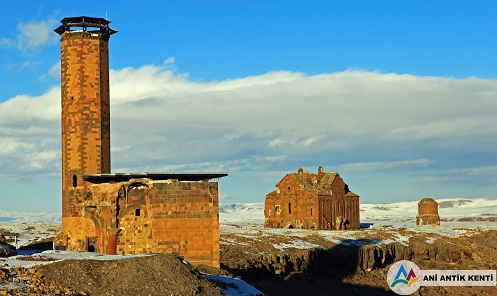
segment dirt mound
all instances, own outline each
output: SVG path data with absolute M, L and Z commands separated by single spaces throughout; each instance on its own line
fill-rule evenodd
M 222 295 L 219 289 L 209 281 L 195 268 L 173 255 L 160 255 L 107 261 L 103 260 L 68 260 L 40 266 L 26 272 L 30 283 L 35 286 L 25 292 L 36 293 L 42 292 L 52 295 Z

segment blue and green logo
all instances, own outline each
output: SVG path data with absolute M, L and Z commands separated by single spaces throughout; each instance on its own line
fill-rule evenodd
M 421 274 L 420 270 L 417 265 L 410 261 L 406 260 L 402 260 L 393 264 L 389 269 L 387 276 L 387 281 L 390 288 L 396 293 L 400 295 L 409 295 L 413 293 L 418 289 L 421 284 L 421 279 L 417 276 Z

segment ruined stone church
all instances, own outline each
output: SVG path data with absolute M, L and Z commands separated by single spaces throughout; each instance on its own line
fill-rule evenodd
M 55 243 L 57 249 L 84 251 L 93 251 L 108 254 L 174 253 L 195 264 L 202 264 L 219 267 L 219 248 L 218 183 L 211 180 L 228 175 L 224 173 L 111 173 L 110 132 L 110 103 L 108 41 L 117 31 L 109 27 L 110 21 L 105 19 L 81 16 L 64 18 L 55 30 L 61 37 L 62 172 L 62 230 Z
M 266 195 L 265 206 L 265 227 L 272 228 L 298 228 L 311 229 L 334 230 L 356 229 L 360 227 L 359 196 L 351 191 L 348 186 L 343 180 L 338 173 L 334 172 L 329 173 L 325 172 L 323 168 L 319 166 L 317 174 L 310 173 L 299 168 L 297 173 L 288 173 L 276 186 L 276 190 Z

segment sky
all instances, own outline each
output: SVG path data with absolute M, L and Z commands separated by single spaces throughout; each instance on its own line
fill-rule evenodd
M 362 203 L 377 203 L 451 197 L 497 197 L 497 1 L 413 1 L 383 0 L 369 1 L 185 1 L 32 1 L 3 2 L 0 14 L 0 210 L 57 212 L 61 210 L 60 57 L 60 36 L 53 31 L 64 17 L 87 16 L 108 18 L 116 32 L 109 41 L 111 108 L 111 172 L 227 172 L 230 176 L 219 179 L 220 203 L 262 202 L 287 173 L 296 172 L 299 167 L 315 173 L 320 165 L 328 172 L 338 172 L 352 191 L 360 195 Z

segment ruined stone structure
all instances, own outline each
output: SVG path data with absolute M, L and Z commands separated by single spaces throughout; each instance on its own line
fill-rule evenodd
M 193 263 L 219 266 L 218 184 L 208 180 L 228 175 L 224 173 L 110 174 L 110 109 L 108 43 L 110 36 L 117 32 L 109 27 L 110 20 L 82 16 L 63 19 L 55 32 L 61 35 L 61 84 L 62 130 L 62 232 L 56 243 L 59 249 L 86 251 L 95 251 L 108 254 L 130 254 L 168 252 L 178 254 Z
M 73 18 L 64 18 L 61 25 L 54 31 L 61 35 L 61 80 L 62 134 L 62 230 L 65 240 L 64 245 L 69 249 L 81 249 L 80 244 L 86 245 L 87 234 L 82 229 L 91 227 L 88 220 L 83 219 L 82 203 L 86 198 L 86 193 L 90 183 L 83 181 L 83 175 L 91 173 L 110 173 L 110 109 L 108 51 L 108 39 L 116 31 L 108 27 L 109 21 L 98 18 L 77 17 Z M 89 32 L 88 28 L 94 29 Z
M 416 225 L 440 225 L 440 218 L 438 212 L 438 203 L 434 200 L 430 198 L 423 198 L 418 204 L 418 214 L 416 217 Z
M 288 173 L 276 186 L 276 190 L 270 193 L 266 196 L 265 207 L 265 227 L 274 228 L 294 228 L 339 230 L 360 228 L 359 207 L 359 196 L 349 190 L 348 186 L 337 172 L 327 173 L 320 166 L 317 174 L 310 173 L 299 168 L 297 173 Z

